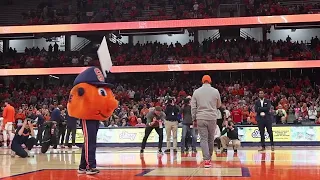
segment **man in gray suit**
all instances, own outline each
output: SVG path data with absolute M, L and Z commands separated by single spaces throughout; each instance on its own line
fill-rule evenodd
M 257 114 L 256 118 L 257 120 L 258 126 L 260 133 L 261 143 L 262 149 L 258 150 L 261 151 L 265 151 L 265 128 L 266 128 L 269 135 L 271 146 L 271 150 L 274 151 L 273 133 L 272 128 L 272 120 L 270 111 L 271 105 L 271 104 L 270 100 L 264 98 L 265 96 L 263 91 L 259 91 L 259 98 L 255 103 L 255 111 Z
M 214 147 L 214 142 L 215 130 L 217 126 L 217 119 L 218 115 L 217 113 L 218 109 L 221 105 L 221 100 L 219 91 L 215 88 L 211 86 L 212 81 L 210 75 L 205 75 L 202 79 L 203 86 L 199 88 L 194 91 L 191 102 L 191 109 L 192 119 L 195 124 L 197 124 L 201 140 L 200 141 L 200 145 L 202 150 L 204 162 L 204 167 L 207 168 L 211 167 L 211 158 L 213 153 Z

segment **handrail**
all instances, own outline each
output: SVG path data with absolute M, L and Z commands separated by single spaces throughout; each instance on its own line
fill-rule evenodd
M 218 31 L 211 36 L 209 37 L 214 40 L 221 38 L 220 37 L 220 32 Z
M 124 44 L 120 39 L 117 39 L 117 36 L 115 34 L 111 33 L 109 36 L 109 40 L 114 43 L 118 43 L 119 45 Z
M 241 35 L 245 37 L 243 38 L 248 38 L 248 37 L 252 39 L 257 39 L 255 38 L 251 35 L 245 31 L 244 31 L 240 29 L 240 37 Z
M 91 41 L 87 39 L 85 39 L 83 40 L 72 49 L 72 51 L 79 51 L 89 44 Z

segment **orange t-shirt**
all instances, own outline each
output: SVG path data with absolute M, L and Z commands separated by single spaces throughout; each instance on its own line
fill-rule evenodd
M 249 111 L 245 110 L 243 111 L 242 112 L 242 120 L 247 120 L 247 119 L 249 116 Z
M 8 105 L 4 108 L 3 115 L 3 127 L 9 122 L 10 122 L 14 123 L 15 121 L 15 110 L 13 106 L 9 105 Z
M 250 112 L 249 118 L 250 116 L 250 122 L 255 125 L 257 124 L 256 117 L 256 113 L 254 112 Z

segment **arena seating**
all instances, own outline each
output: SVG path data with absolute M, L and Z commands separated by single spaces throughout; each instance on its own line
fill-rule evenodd
M 236 41 L 225 41 L 220 39 L 216 40 L 208 39 L 199 44 L 194 42 L 190 42 L 183 46 L 179 43 L 171 44 L 161 44 L 157 42 L 152 43 L 131 45 L 127 44 L 116 44 L 110 43 L 110 51 L 114 65 L 160 64 L 205 63 L 221 63 L 244 62 L 274 61 L 297 60 L 308 60 L 319 59 L 320 55 L 320 45 L 318 37 L 314 37 L 311 44 L 305 44 L 301 42 L 282 41 L 274 42 L 269 41 L 265 42 L 260 42 L 250 39 L 239 39 Z M 24 54 L 17 54 L 13 48 L 3 57 L 2 66 L 8 68 L 40 67 L 83 66 L 99 65 L 96 53 L 96 49 L 92 49 L 92 53 L 79 54 L 78 52 L 57 52 L 58 50 L 51 52 L 47 52 L 43 49 L 36 48 L 30 49 L 26 49 Z
M 296 75 L 290 79 L 285 76 L 277 75 L 270 79 L 271 75 L 270 72 L 262 71 L 267 76 L 263 78 L 250 78 L 245 75 L 246 81 L 234 81 L 227 78 L 213 77 L 218 80 L 213 84 L 220 91 L 226 115 L 238 123 L 245 124 L 256 124 L 253 106 L 254 101 L 258 96 L 259 90 L 264 90 L 269 98 L 272 102 L 272 112 L 274 112 L 274 122 L 278 124 L 289 123 L 319 123 L 320 106 L 319 105 L 319 86 L 307 78 L 300 78 L 299 73 L 292 73 Z M 102 126 L 109 126 L 111 122 L 119 126 L 130 126 L 131 118 L 135 121 L 140 118 L 145 122 L 145 114 L 151 107 L 158 106 L 165 108 L 165 103 L 167 99 L 174 98 L 178 106 L 182 106 L 182 100 L 189 95 L 192 95 L 193 90 L 200 85 L 198 79 L 190 79 L 190 77 L 181 73 L 175 81 L 161 80 L 167 78 L 163 78 L 163 75 L 156 77 L 152 81 L 148 80 L 143 80 L 133 84 L 134 80 L 127 81 L 119 80 L 115 82 L 114 94 L 120 103 L 119 109 L 116 110 L 110 121 L 103 122 Z M 61 86 L 48 85 L 42 86 L 22 83 L 20 85 L 11 81 L 9 89 L 1 88 L 0 99 L 4 100 L 8 98 L 12 100 L 17 110 L 21 109 L 19 113 L 25 114 L 27 118 L 39 109 L 48 120 L 50 116 L 50 113 L 54 107 L 53 104 L 61 104 L 66 107 L 69 92 L 71 88 L 71 84 L 65 84 Z M 242 115 L 240 121 L 233 118 L 233 111 L 240 111 Z M 277 110 L 284 109 L 287 114 L 279 114 Z M 313 112 L 317 113 L 315 121 L 311 121 Z M 136 75 L 134 79 L 146 79 L 141 75 Z M 226 74 L 221 77 L 227 77 Z M 180 85 L 176 84 L 180 81 Z
M 64 1 L 58 0 L 47 4 L 46 1 L 34 0 L 29 1 L 17 0 L 11 3 L 6 3 L 0 7 L 3 16 L 0 17 L 0 24 L 4 25 L 23 24 L 48 24 L 104 22 L 134 21 L 149 20 L 204 18 L 224 17 L 243 16 L 270 15 L 300 14 L 315 13 L 320 13 L 320 5 L 319 0 L 305 1 L 294 1 L 278 0 L 274 1 L 232 0 L 217 1 L 207 0 L 200 0 L 196 1 L 190 0 L 182 0 L 174 1 L 164 0 L 160 1 L 148 0 L 133 0 L 114 1 L 114 0 L 103 2 L 96 0 L 74 0 Z

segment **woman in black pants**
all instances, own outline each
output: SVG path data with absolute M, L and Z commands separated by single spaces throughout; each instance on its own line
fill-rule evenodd
M 17 155 L 20 157 L 24 158 L 28 157 L 32 157 L 34 155 L 31 155 L 29 151 L 33 148 L 34 145 L 36 145 L 37 140 L 34 138 L 35 136 L 32 124 L 31 123 L 31 122 L 26 119 L 23 123 L 21 127 L 18 128 L 14 137 L 12 141 L 11 149 L 12 151 L 11 155 L 13 156 Z M 22 147 L 22 144 L 25 144 L 27 151 Z

